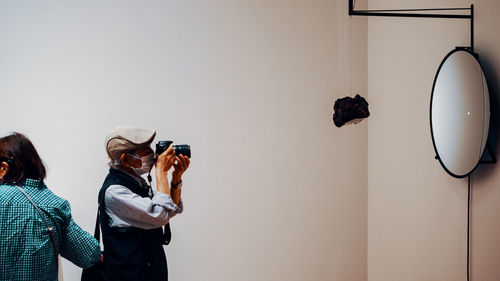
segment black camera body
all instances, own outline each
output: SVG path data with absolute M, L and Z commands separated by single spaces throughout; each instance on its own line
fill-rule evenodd
M 191 152 L 190 145 L 184 144 L 180 144 L 182 145 L 173 145 L 174 151 L 176 155 L 180 155 L 181 154 L 188 157 L 189 158 L 191 158 Z M 157 158 L 161 153 L 162 153 L 167 150 L 169 146 L 174 142 L 171 141 L 159 141 L 156 145 L 156 149 L 155 154 Z

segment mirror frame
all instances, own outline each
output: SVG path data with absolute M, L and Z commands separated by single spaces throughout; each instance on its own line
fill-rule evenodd
M 482 148 L 480 156 L 478 158 L 477 162 L 474 166 L 470 171 L 463 175 L 458 175 L 450 171 L 442 161 L 436 146 L 434 135 L 432 115 L 432 107 L 436 82 L 442 68 L 444 64 L 451 55 L 457 52 L 462 51 L 466 52 L 473 57 L 478 64 L 480 68 L 486 84 L 487 95 L 486 96 L 490 107 L 485 110 L 489 110 L 488 119 L 488 129 L 485 136 L 483 136 L 486 140 L 488 139 L 490 122 L 491 120 L 491 101 L 489 93 L 489 89 L 487 81 L 484 73 L 484 69 L 480 63 L 478 59 L 478 55 L 472 52 L 470 48 L 462 47 L 457 47 L 448 53 L 444 58 L 440 64 L 435 76 L 433 83 L 431 94 L 429 115 L 431 135 L 433 146 L 435 153 L 435 157 L 440 163 L 444 170 L 450 175 L 456 178 L 463 178 L 468 176 L 480 165 L 481 159 L 483 155 L 487 149 L 487 140 L 485 143 L 484 147 Z

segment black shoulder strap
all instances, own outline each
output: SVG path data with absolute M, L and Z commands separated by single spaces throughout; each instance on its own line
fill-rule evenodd
M 94 238 L 100 243 L 100 231 L 99 214 L 99 209 L 98 207 L 96 222 L 94 234 Z
M 42 219 L 48 230 L 54 249 L 56 260 L 56 265 L 58 266 L 57 258 L 59 255 L 59 250 L 58 246 L 56 242 L 55 235 L 53 229 L 49 226 L 48 222 L 40 209 L 34 202 L 30 196 L 20 187 L 16 185 L 17 189 L 20 190 L 33 206 L 38 213 Z
M 168 223 L 168 224 L 164 226 L 163 237 L 163 244 L 168 246 L 171 241 L 171 234 L 170 223 Z

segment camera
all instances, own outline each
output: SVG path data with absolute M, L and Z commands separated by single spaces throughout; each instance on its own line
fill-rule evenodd
M 188 157 L 189 158 L 191 158 L 191 152 L 190 145 L 184 144 L 180 144 L 182 145 L 173 145 L 174 151 L 176 155 L 180 155 L 181 154 Z M 171 141 L 159 141 L 156 145 L 156 149 L 155 154 L 157 158 L 161 153 L 162 153 L 167 150 L 169 146 L 174 142 Z

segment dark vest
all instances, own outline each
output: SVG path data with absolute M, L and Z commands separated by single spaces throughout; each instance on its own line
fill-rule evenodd
M 119 185 L 127 187 L 128 189 L 142 197 L 149 197 L 148 190 L 143 187 L 136 181 L 134 177 L 118 169 L 111 169 L 105 180 L 99 194 L 100 225 L 102 230 L 104 247 L 104 265 L 105 271 L 108 281 L 164 281 L 168 280 L 168 274 L 166 258 L 163 247 L 163 232 L 161 227 L 159 228 L 148 230 L 132 227 L 121 228 L 109 226 L 109 217 L 105 211 L 105 202 L 104 198 L 107 188 L 112 185 Z

